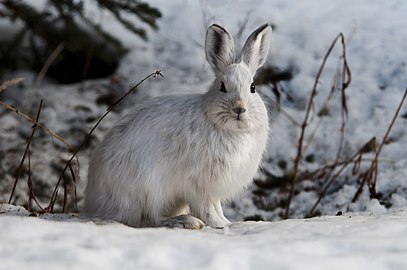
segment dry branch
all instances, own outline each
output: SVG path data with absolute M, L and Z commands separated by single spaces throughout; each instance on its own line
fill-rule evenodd
M 73 159 L 75 158 L 78 153 L 88 140 L 94 131 L 105 117 L 109 114 L 112 109 L 130 94 L 140 85 L 146 80 L 152 77 L 154 78 L 158 76 L 164 77 L 163 76 L 160 70 L 158 70 L 148 75 L 144 78 L 138 83 L 134 86 L 125 94 L 121 97 L 115 102 L 107 108 L 106 112 L 102 115 L 94 126 L 86 136 L 85 138 L 80 145 L 74 152 L 71 157 L 67 162 L 59 178 L 55 187 L 49 203 L 49 204 L 45 210 L 47 211 L 45 212 L 53 212 L 53 209 L 58 195 L 59 187 L 66 171 L 69 167 Z
M 31 207 L 32 201 L 32 199 L 43 213 L 45 211 L 38 201 L 34 193 L 32 177 L 31 170 L 31 158 L 30 149 L 29 149 L 27 154 L 28 164 L 28 177 L 27 181 L 29 197 L 28 201 L 28 205 L 27 210 L 30 211 L 31 211 Z
M 326 184 L 322 191 L 321 191 L 317 200 L 312 207 L 308 214 L 311 217 L 315 215 L 315 211 L 320 202 L 325 196 L 329 188 L 342 173 L 350 164 L 354 165 L 352 169 L 352 174 L 357 174 L 359 171 L 363 156 L 366 152 L 367 145 L 370 145 L 376 141 L 375 137 L 374 137 L 368 142 L 351 157 L 345 161 L 336 161 L 329 167 L 325 167 L 319 170 L 318 172 L 328 174 L 325 180 Z M 340 166 L 339 170 L 333 175 L 331 173 Z
M 1 105 L 7 109 L 21 116 L 32 123 L 35 127 L 39 127 L 49 134 L 54 138 L 55 138 L 64 144 L 65 144 L 69 151 L 73 152 L 74 148 L 63 138 L 44 125 L 40 123 L 26 114 L 22 112 L 10 105 L 2 101 L 0 101 L 0 105 Z M 18 78 L 13 80 L 7 81 L 1 85 L 0 86 L 0 93 L 6 89 L 10 86 L 18 83 L 22 81 L 24 79 L 22 78 Z M 39 207 L 39 208 L 43 210 L 41 206 L 39 204 L 32 192 L 31 187 L 32 189 L 31 175 L 29 175 L 28 183 L 30 191 L 29 196 L 29 204 L 31 203 L 31 199 L 35 199 L 34 200 Z M 79 159 L 76 155 L 76 159 L 78 166 L 78 172 L 79 170 Z M 71 172 L 73 175 L 73 179 L 77 179 L 76 178 L 71 167 Z M 76 199 L 76 194 L 75 196 L 75 201 Z M 15 187 L 12 188 L 15 189 Z M 30 159 L 29 162 L 30 164 Z
M 284 217 L 287 218 L 289 217 L 290 207 L 294 194 L 298 173 L 300 163 L 303 157 L 304 152 L 303 145 L 304 145 L 305 131 L 309 123 L 309 120 L 311 115 L 311 111 L 314 106 L 314 99 L 317 92 L 317 88 L 319 81 L 329 57 L 338 40 L 340 39 L 342 44 L 342 49 L 343 53 L 342 56 L 343 60 L 342 93 L 342 100 L 343 116 L 347 114 L 347 108 L 345 90 L 349 85 L 351 81 L 351 74 L 346 58 L 346 52 L 345 37 L 341 32 L 334 40 L 325 55 L 322 62 L 315 79 L 314 84 L 310 96 L 307 108 L 303 122 L 301 126 L 301 130 L 300 135 L 298 141 L 297 154 L 295 158 L 293 168 L 290 175 L 291 181 L 291 186 L 287 204 L 285 211 Z
M 22 112 L 10 105 L 2 101 L 0 101 L 0 105 L 1 105 L 7 109 L 21 116 L 32 123 L 32 124 L 37 126 L 44 130 L 45 131 L 53 137 L 65 144 L 70 151 L 73 151 L 74 148 L 65 140 L 59 135 L 54 132 L 50 129 L 43 125 L 26 114 Z M 5 82 L 0 85 L 0 93 L 7 89 L 7 88 L 11 86 L 19 83 L 24 80 L 26 79 L 24 78 L 15 78 L 17 79 L 10 80 Z
M 10 105 L 2 101 L 0 101 L 0 105 L 1 105 L 7 109 L 21 116 L 32 123 L 33 125 L 37 126 L 45 131 L 50 135 L 66 145 L 69 150 L 72 151 L 73 151 L 74 148 L 64 139 L 59 135 L 54 132 L 53 131 L 37 121 L 26 114 L 22 112 Z
M 64 42 L 60 42 L 51 54 L 47 59 L 40 71 L 36 79 L 35 87 L 38 88 L 41 84 L 42 81 L 48 70 L 52 64 L 58 56 L 62 51 L 65 46 L 65 44 Z
M 403 96 L 395 113 L 381 142 L 376 152 L 375 157 L 372 161 L 370 166 L 366 173 L 362 175 L 362 180 L 361 184 L 359 188 L 353 197 L 352 202 L 356 201 L 362 192 L 365 184 L 367 183 L 370 191 L 370 196 L 373 198 L 377 197 L 376 189 L 378 169 L 378 164 L 379 156 L 384 146 L 388 139 L 388 137 L 396 121 L 402 107 L 407 96 L 407 88 L 406 88 Z
M 15 85 L 19 83 L 24 80 L 26 79 L 24 78 L 18 78 L 10 80 L 3 82 L 0 86 L 0 94 L 9 87 L 13 85 Z
M 10 204 L 12 200 L 18 181 L 21 174 L 22 168 L 26 157 L 29 150 L 30 145 L 36 129 L 37 125 L 35 123 L 32 127 L 32 132 L 27 142 L 26 148 L 19 166 L 17 170 L 16 176 L 12 190 L 11 194 L 10 195 L 8 203 Z M 40 103 L 35 122 L 38 122 L 41 111 L 43 100 L 41 100 Z

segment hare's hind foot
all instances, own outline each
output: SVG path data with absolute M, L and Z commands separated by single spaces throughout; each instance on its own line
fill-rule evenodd
M 167 219 L 161 222 L 159 225 L 163 227 L 176 228 L 189 229 L 193 229 L 198 230 L 196 229 L 201 229 L 206 226 L 201 220 L 193 216 L 189 215 L 180 215 L 172 218 Z

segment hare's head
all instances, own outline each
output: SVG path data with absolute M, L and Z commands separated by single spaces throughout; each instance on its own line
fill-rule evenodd
M 266 60 L 269 48 L 271 32 L 271 27 L 267 24 L 260 27 L 251 34 L 244 45 L 240 58 L 235 62 L 234 42 L 232 37 L 225 29 L 218 25 L 214 24 L 207 29 L 205 48 L 207 60 L 215 72 L 216 78 L 206 96 L 205 103 L 205 108 L 208 118 L 215 124 L 223 128 L 230 129 L 249 129 L 259 121 L 263 120 L 264 104 L 257 92 L 253 80 L 253 78 L 258 68 L 262 66 Z

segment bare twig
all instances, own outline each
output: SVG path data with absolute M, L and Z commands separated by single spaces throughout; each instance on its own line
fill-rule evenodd
M 342 153 L 343 146 L 345 133 L 345 127 L 347 122 L 348 116 L 348 112 L 347 101 L 345 91 L 349 86 L 351 82 L 352 78 L 352 75 L 350 69 L 348 65 L 346 54 L 346 46 L 344 37 L 342 34 L 341 40 L 343 51 L 343 56 L 342 54 L 343 60 L 342 81 L 341 89 L 342 105 L 342 113 L 341 115 L 342 117 L 340 133 L 340 138 L 339 147 L 337 153 L 337 157 L 336 159 L 338 162 Z
M 407 88 L 406 88 L 403 96 L 397 109 L 385 134 L 380 145 L 379 146 L 374 159 L 372 162 L 372 166 L 376 167 L 377 169 L 379 155 L 380 155 L 384 145 L 385 145 L 388 139 L 390 133 L 397 119 L 401 109 L 407 96 Z M 377 179 L 375 179 L 371 184 L 373 189 L 375 190 Z
M 33 199 L 34 201 L 41 211 L 44 212 L 44 210 L 43 208 L 38 201 L 34 193 L 32 177 L 31 170 L 31 158 L 30 149 L 29 149 L 27 154 L 28 162 L 28 176 L 27 183 L 29 191 L 29 197 L 28 206 L 27 210 L 31 212 L 31 205 Z
M 22 112 L 10 105 L 2 101 L 0 101 L 0 105 L 1 105 L 7 109 L 21 116 L 32 123 L 32 124 L 37 126 L 44 130 L 45 131 L 53 137 L 65 144 L 70 151 L 73 151 L 74 148 L 65 140 L 59 135 L 54 132 L 50 129 L 43 125 L 26 114 Z M 15 78 L 17 79 L 10 80 L 5 82 L 0 85 L 0 93 L 9 87 L 9 86 L 17 84 L 26 79 L 24 78 Z
M 38 88 L 41 84 L 41 83 L 47 72 L 50 67 L 55 60 L 64 48 L 65 47 L 65 43 L 64 42 L 60 42 L 51 54 L 47 59 L 40 71 L 36 79 L 35 87 Z
M 33 186 L 32 182 L 31 167 L 31 157 L 30 150 L 29 148 L 27 152 L 28 166 L 28 176 L 27 180 L 28 192 L 29 199 L 28 197 L 27 209 L 30 213 L 31 211 L 31 205 L 33 197 Z
M 75 211 L 78 211 L 77 200 L 77 187 L 76 182 L 77 184 L 77 179 L 75 177 L 75 173 L 74 175 L 73 169 L 71 165 L 71 163 L 69 167 L 69 168 L 74 181 L 73 190 Z
M 378 170 L 378 164 L 379 156 L 384 146 L 388 139 L 388 137 L 396 121 L 402 107 L 407 96 L 407 87 L 396 111 L 380 144 L 373 160 L 369 168 L 363 176 L 361 184 L 359 188 L 353 197 L 352 202 L 355 202 L 363 191 L 364 184 L 367 183 L 369 187 L 371 197 L 377 197 L 376 191 L 376 187 Z
M 55 187 L 48 206 L 47 205 L 46 211 L 48 212 L 52 212 L 58 195 L 59 186 L 63 178 L 66 171 L 70 165 L 72 161 L 84 145 L 88 140 L 94 131 L 105 117 L 109 114 L 113 107 L 120 103 L 120 102 L 130 94 L 140 85 L 146 80 L 152 77 L 154 78 L 158 76 L 164 77 L 163 76 L 160 70 L 158 70 L 148 75 L 138 83 L 134 86 L 124 95 L 118 99 L 118 100 L 108 107 L 105 113 L 97 122 L 87 135 L 80 145 L 75 151 L 72 155 L 71 157 L 66 164 L 61 174 Z
M 290 206 L 294 195 L 295 188 L 300 162 L 302 159 L 304 151 L 303 150 L 304 139 L 305 135 L 305 131 L 309 123 L 309 120 L 311 115 L 311 111 L 314 105 L 314 99 L 316 95 L 317 91 L 317 87 L 321 76 L 324 69 L 327 61 L 335 45 L 340 38 L 343 45 L 343 52 L 346 48 L 344 39 L 345 40 L 344 36 L 341 32 L 334 40 L 328 50 L 324 57 L 321 65 L 316 76 L 309 100 L 305 116 L 301 128 L 300 136 L 298 140 L 298 145 L 296 159 L 295 157 L 293 168 L 290 176 L 291 178 L 291 187 L 287 204 L 284 217 L 287 218 L 289 217 Z M 348 86 L 350 82 L 350 71 L 346 60 L 345 53 L 343 54 L 344 60 L 344 74 L 345 72 L 342 88 L 343 96 L 345 96 L 344 91 Z M 344 113 L 347 114 L 346 99 L 343 103 Z M 348 75 L 348 79 L 346 81 L 346 75 Z
M 10 80 L 3 82 L 0 86 L 0 94 L 9 87 L 13 85 L 15 85 L 19 83 L 24 80 L 26 79 L 24 78 L 18 78 Z
M 32 132 L 27 142 L 26 148 L 21 161 L 19 167 L 17 171 L 16 176 L 12 190 L 11 194 L 10 195 L 8 203 L 10 204 L 12 201 L 13 196 L 19 179 L 26 156 L 29 150 L 30 145 L 36 129 L 37 125 L 35 123 L 32 127 Z M 41 111 L 43 100 L 41 100 L 40 103 L 35 122 L 38 122 Z
M 12 106 L 0 100 L 0 105 L 13 112 L 21 116 L 35 125 L 39 127 L 45 131 L 53 137 L 60 141 L 66 145 L 69 151 L 73 152 L 74 148 L 64 139 L 59 135 L 54 132 L 53 131 L 24 113 L 20 111 Z M 63 44 L 61 43 L 49 58 L 37 78 L 37 86 L 39 86 L 45 74 L 49 67 L 60 52 L 63 48 Z M 30 190 L 29 199 L 29 206 L 31 203 L 32 198 L 41 210 L 44 210 L 38 202 L 32 191 L 32 184 L 31 173 L 30 168 L 29 169 L 28 185 Z M 25 78 L 19 78 L 11 80 L 5 82 L 0 85 L 0 93 L 6 89 L 10 86 L 21 82 Z M 72 168 L 70 164 L 70 169 L 73 179 L 76 183 L 76 178 Z M 79 176 L 79 160 L 78 156 L 76 156 L 78 171 Z M 29 167 L 30 167 L 30 156 L 28 152 Z M 76 199 L 76 189 L 75 191 L 75 201 Z
M 44 125 L 38 122 L 26 114 L 22 112 L 10 105 L 2 101 L 0 101 L 0 105 L 1 105 L 7 109 L 21 116 L 32 123 L 33 125 L 37 126 L 45 131 L 50 135 L 60 141 L 65 144 L 70 151 L 73 151 L 74 148 L 64 139 L 59 135 L 54 132 L 50 129 L 48 128 Z
M 39 127 L 45 131 L 49 134 L 54 138 L 55 138 L 64 144 L 65 144 L 69 151 L 74 152 L 74 148 L 64 139 L 62 137 L 51 130 L 44 125 L 33 119 L 31 117 L 8 104 L 2 101 L 0 101 L 0 105 L 1 105 L 7 109 L 21 116 L 35 125 Z M 76 160 L 78 165 L 78 172 L 79 170 L 79 158 L 80 157 L 76 156 Z M 74 181 L 77 177 L 73 177 Z
M 363 154 L 366 153 L 366 146 L 371 144 L 371 143 L 375 141 L 374 137 L 370 140 L 351 157 L 345 161 L 341 162 L 337 161 L 336 160 L 334 164 L 330 165 L 332 166 L 328 169 L 333 172 L 338 166 L 341 166 L 337 172 L 333 175 L 329 174 L 326 178 L 326 184 L 322 191 L 321 191 L 317 200 L 314 204 L 309 212 L 308 216 L 313 216 L 315 213 L 315 211 L 320 202 L 325 196 L 329 188 L 332 184 L 337 178 L 349 165 L 353 163 L 354 165 L 353 170 L 353 174 L 356 174 L 359 170 L 362 159 Z

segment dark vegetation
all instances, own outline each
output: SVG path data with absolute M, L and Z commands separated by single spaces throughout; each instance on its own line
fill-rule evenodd
M 2 63 L 0 73 L 9 70 L 29 69 L 39 73 L 48 61 L 47 75 L 61 83 L 72 83 L 86 79 L 103 78 L 113 73 L 116 69 L 122 56 L 126 53 L 126 49 L 117 38 L 106 32 L 96 23 L 87 17 L 84 5 L 86 1 L 70 0 L 48 0 L 43 10 L 36 9 L 29 1 L 13 0 L 1 0 L 0 5 L 0 16 L 7 19 L 17 25 L 23 25 L 12 38 L 0 38 L 0 59 Z M 145 25 L 155 30 L 158 28 L 156 21 L 161 17 L 160 11 L 146 3 L 140 1 L 126 0 L 90 0 L 98 5 L 101 11 L 109 12 L 123 25 L 130 31 L 141 38 L 147 40 Z M 128 19 L 129 15 L 136 19 L 136 23 Z

